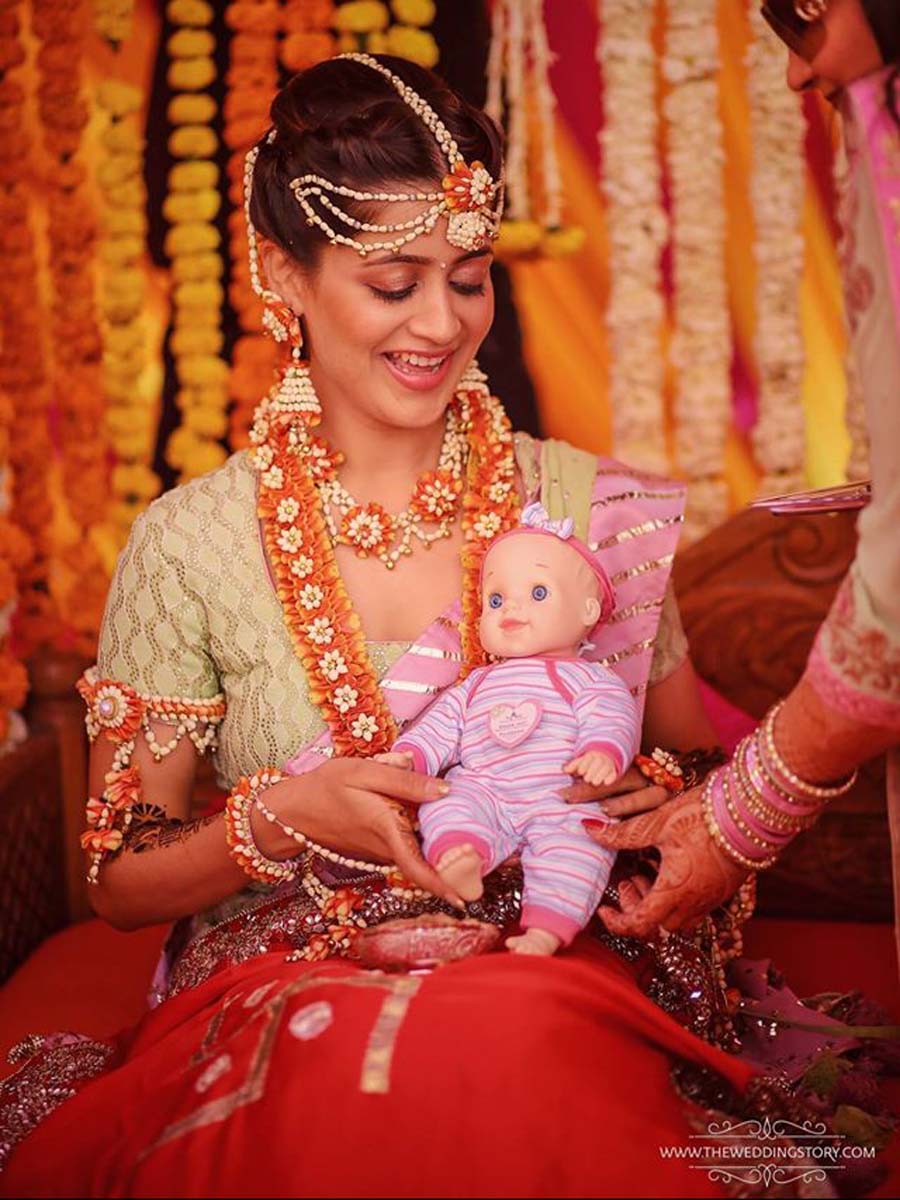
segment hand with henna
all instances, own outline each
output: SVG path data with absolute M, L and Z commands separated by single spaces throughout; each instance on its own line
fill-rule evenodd
M 701 788 L 697 787 L 684 793 L 658 809 L 615 825 L 587 819 L 583 823 L 590 836 L 601 845 L 612 850 L 632 850 L 655 846 L 660 852 L 661 860 L 657 878 L 644 897 L 626 912 L 619 912 L 607 906 L 600 906 L 599 915 L 610 932 L 619 935 L 645 938 L 653 935 L 658 928 L 672 931 L 695 923 L 734 894 L 748 873 L 734 863 L 719 850 L 707 831 L 701 809 Z

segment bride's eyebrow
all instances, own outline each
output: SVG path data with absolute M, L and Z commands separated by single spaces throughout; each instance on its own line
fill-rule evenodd
M 431 258 L 408 254 L 391 254 L 375 259 L 368 259 L 363 263 L 364 267 L 387 265 L 394 263 L 427 266 L 433 264 L 435 260 Z M 451 270 L 463 262 L 487 256 L 493 252 L 486 247 L 481 249 L 468 252 L 461 255 L 449 265 Z

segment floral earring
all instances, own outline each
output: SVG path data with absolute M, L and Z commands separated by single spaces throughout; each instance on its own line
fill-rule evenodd
M 286 414 L 298 414 L 308 426 L 317 425 L 321 419 L 321 405 L 310 376 L 308 361 L 304 356 L 304 340 L 299 316 L 286 304 L 266 306 L 263 322 L 276 341 L 290 344 L 290 356 L 282 370 L 281 376 L 272 398 L 274 409 Z

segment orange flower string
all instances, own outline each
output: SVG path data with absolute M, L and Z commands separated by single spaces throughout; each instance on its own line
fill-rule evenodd
M 24 702 L 28 684 L 25 668 L 11 653 L 7 641 L 18 596 L 17 574 L 31 558 L 31 544 L 26 534 L 8 517 L 0 516 L 0 756 L 24 735 L 24 724 L 17 712 Z M 0 395 L 0 514 L 9 507 L 7 472 L 9 444 L 9 430 L 12 424 L 13 407 L 6 397 Z
M 301 439 L 293 425 L 297 418 L 277 415 L 266 400 L 258 409 L 251 437 L 257 447 L 251 458 L 259 476 L 258 513 L 287 629 L 307 676 L 310 696 L 328 724 L 336 754 L 368 756 L 388 749 L 396 737 L 396 726 L 370 660 L 362 628 L 337 567 L 310 461 L 335 462 L 324 441 L 320 460 L 297 453 Z M 464 530 L 463 647 L 465 672 L 485 659 L 476 633 L 480 614 L 479 569 L 484 552 L 494 535 L 513 526 L 518 518 L 519 501 L 514 484 L 514 460 L 510 424 L 498 401 L 489 395 L 482 382 L 463 382 L 454 402 L 468 416 L 464 426 L 469 448 L 468 489 L 464 498 Z
M 31 547 L 11 561 L 18 578 L 18 604 L 15 614 L 15 635 L 23 656 L 56 638 L 61 629 L 55 599 L 48 586 L 53 516 L 50 499 L 49 465 L 53 458 L 47 426 L 47 412 L 50 401 L 43 329 L 47 321 L 32 230 L 32 198 L 24 182 L 29 176 L 28 156 L 30 147 L 25 116 L 25 91 L 12 74 L 27 58 L 14 13 L 4 43 L 4 71 L 0 86 L 0 127 L 4 132 L 0 142 L 0 251 L 3 257 L 3 270 L 0 274 L 0 308 L 4 335 L 0 342 L 0 463 L 9 461 L 12 477 L 10 520 L 26 534 Z M 24 695 L 24 671 L 5 654 L 0 682 L 5 742 L 9 727 L 9 709 L 17 707 Z
M 87 174 L 81 158 L 83 135 L 90 113 L 81 89 L 88 31 L 86 4 L 61 4 L 56 0 L 33 0 L 32 27 L 40 46 L 37 56 L 39 83 L 37 91 L 43 148 L 50 163 L 41 174 L 47 198 L 47 227 L 53 320 L 52 336 L 48 341 L 63 494 L 74 528 L 68 545 L 56 555 L 51 582 L 75 649 L 86 656 L 94 652 L 109 577 L 92 540 L 92 532 L 105 518 L 108 489 L 107 442 L 104 434 L 101 359 L 102 349 L 92 269 L 98 227 L 87 189 Z M 128 185 L 125 178 L 116 181 L 122 189 Z

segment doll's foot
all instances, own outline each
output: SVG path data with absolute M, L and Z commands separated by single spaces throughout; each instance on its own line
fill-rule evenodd
M 552 955 L 557 950 L 561 943 L 561 939 L 555 935 L 547 931 L 535 928 L 531 928 L 524 933 L 507 939 L 505 944 L 508 949 L 515 953 L 537 955 Z
M 483 891 L 483 883 L 482 876 L 483 866 L 481 857 L 471 844 L 467 843 L 449 848 L 440 858 L 436 864 L 436 869 L 441 876 L 457 893 L 464 901 L 473 901 L 481 898 Z

